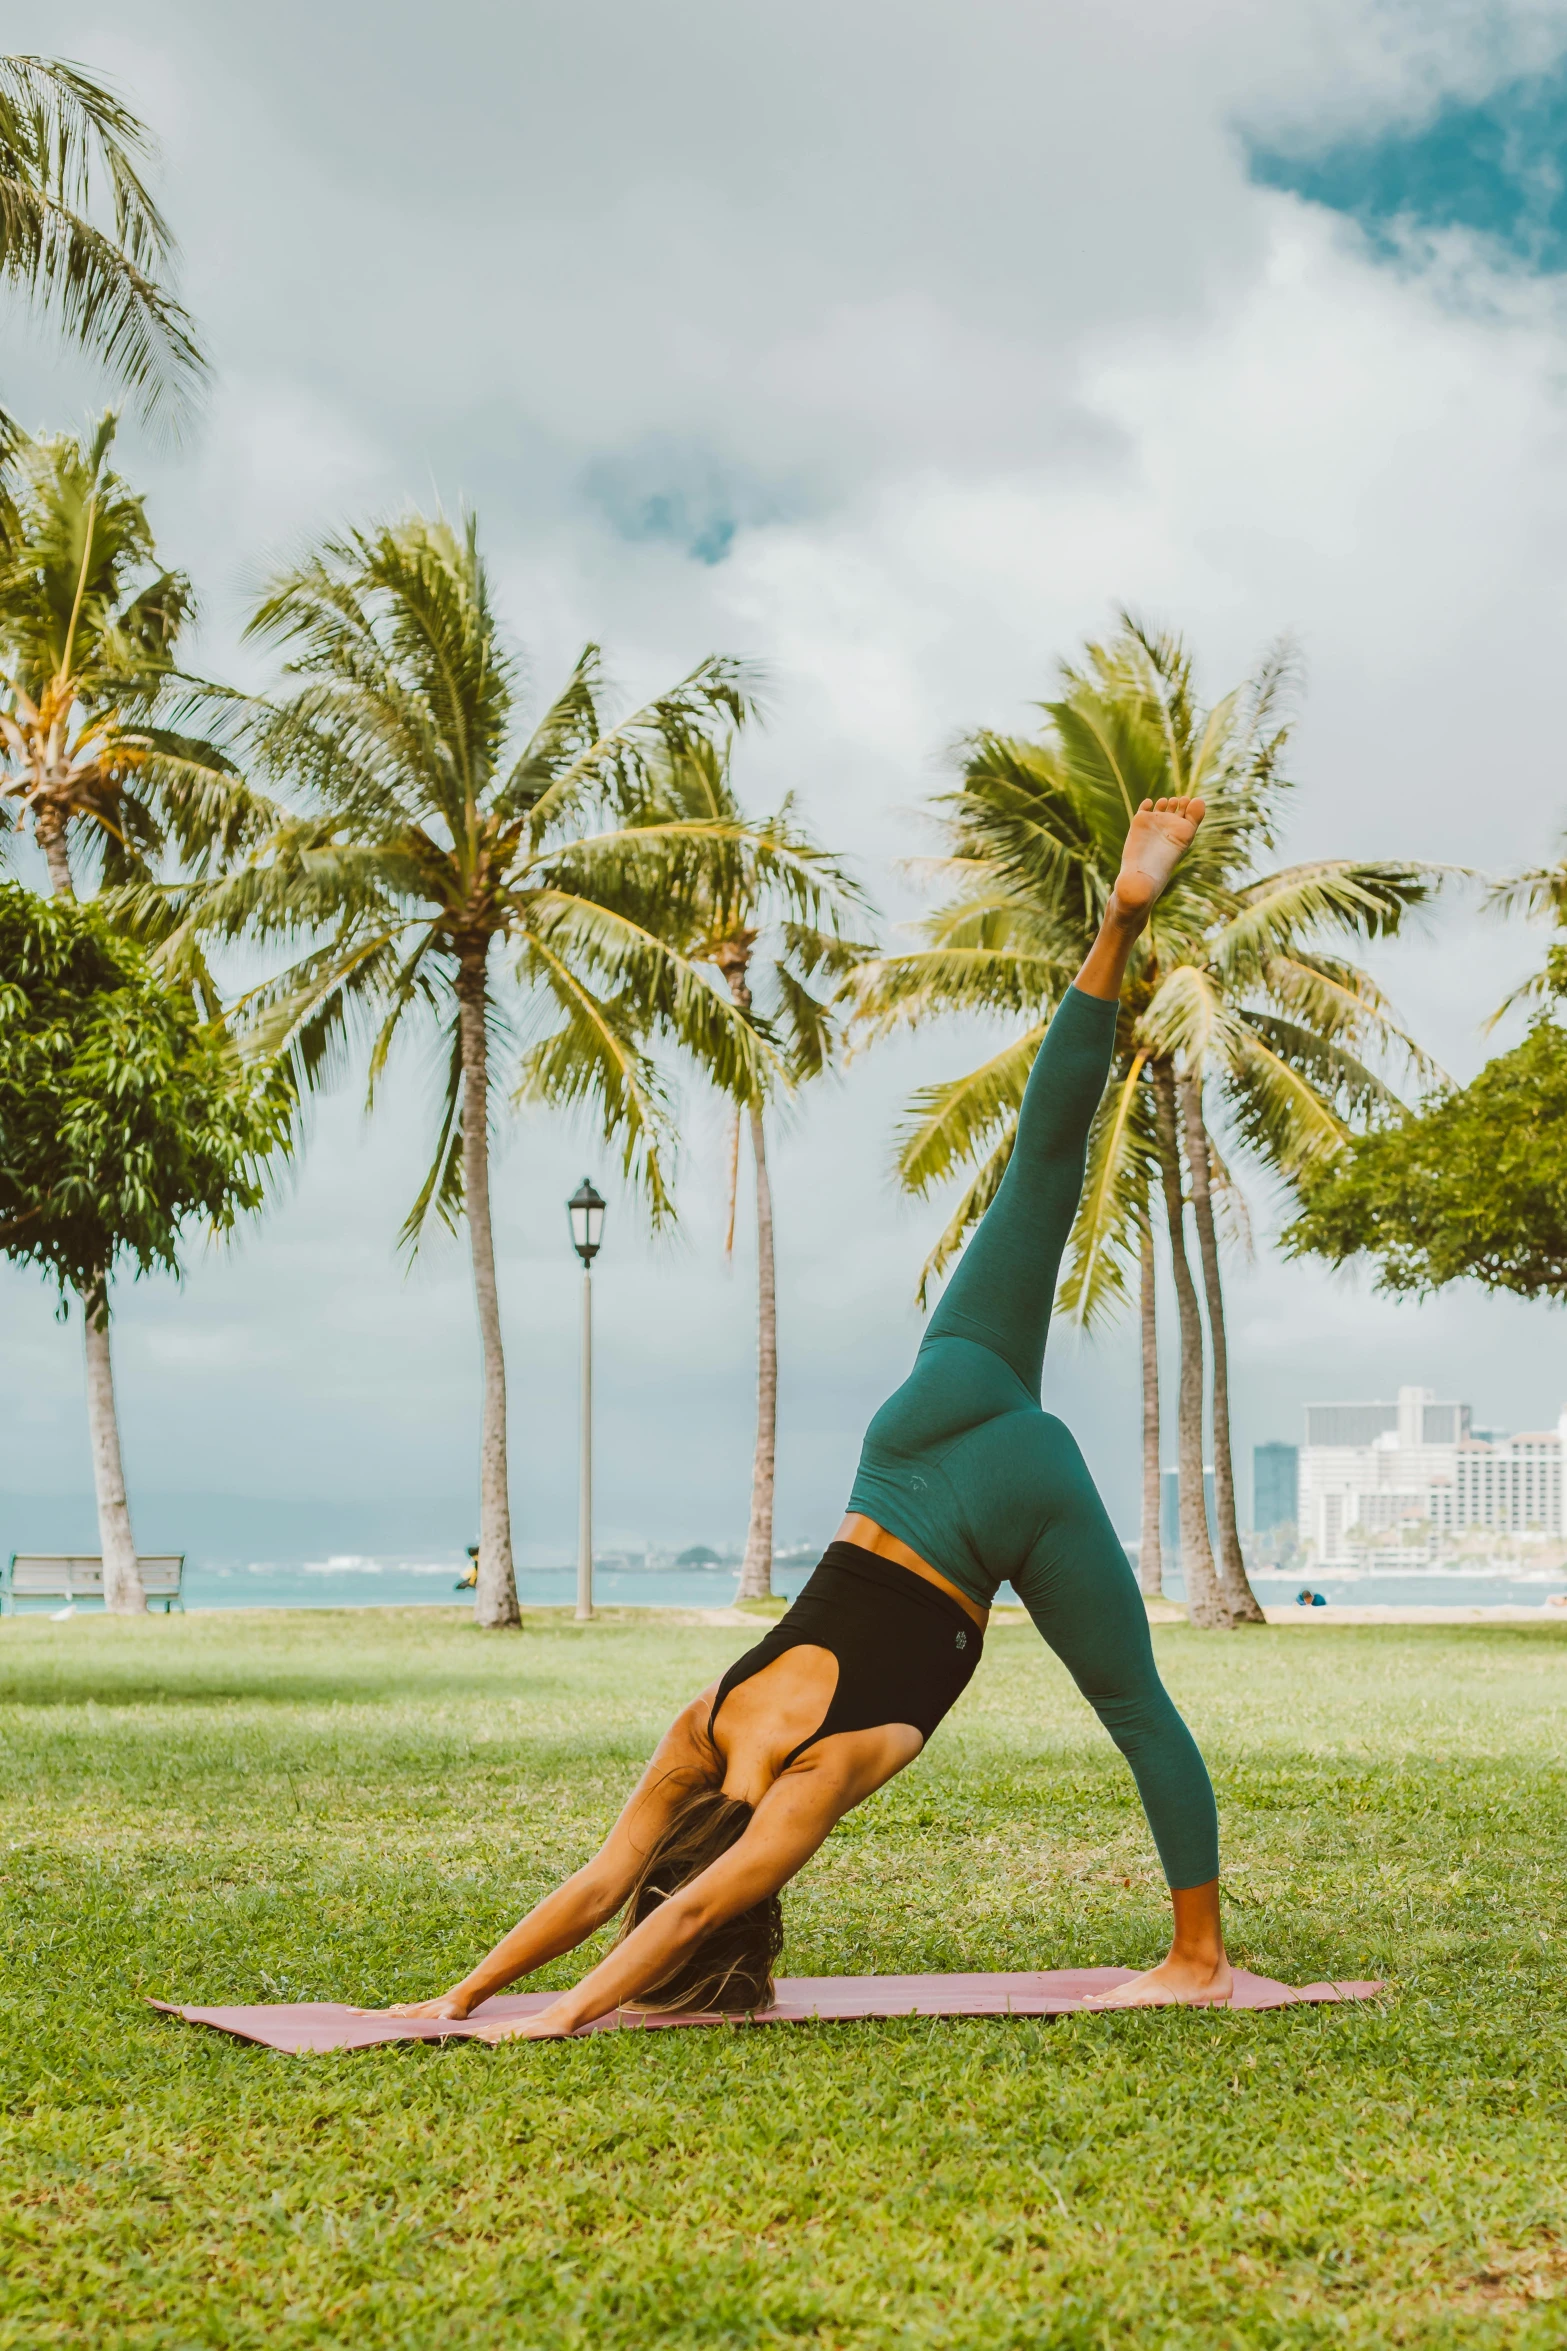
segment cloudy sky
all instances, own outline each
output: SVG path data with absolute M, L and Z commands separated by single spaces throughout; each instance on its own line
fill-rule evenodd
M 1291 853 L 1422 855 L 1495 870 L 1547 855 L 1567 818 L 1559 718 L 1567 461 L 1567 9 L 1361 0 L 1038 0 L 805 0 L 785 11 L 712 0 L 453 0 L 230 9 L 159 0 L 108 11 L 55 0 L 3 9 L 5 47 L 70 56 L 115 79 L 163 138 L 163 190 L 217 378 L 202 424 L 177 453 L 127 428 L 122 461 L 147 487 L 166 553 L 198 582 L 209 670 L 259 680 L 236 635 L 258 579 L 316 532 L 415 502 L 475 505 L 509 618 L 545 691 L 592 636 L 629 697 L 722 648 L 768 665 L 771 717 L 737 771 L 756 808 L 794 788 L 820 834 L 852 856 L 890 924 L 915 909 L 894 862 L 927 845 L 917 819 L 963 729 L 1026 725 L 1057 661 L 1124 602 L 1187 631 L 1215 694 L 1288 630 L 1306 660 Z M 140 1492 L 343 1502 L 380 1544 L 404 1507 L 413 1541 L 470 1536 L 478 1366 L 465 1258 L 449 1243 L 405 1273 L 393 1237 L 422 1171 L 432 1077 L 414 1056 L 369 1127 L 351 1090 L 319 1108 L 307 1153 L 269 1214 L 237 1247 L 117 1301 L 128 1468 Z M 686 1105 L 679 1237 L 651 1244 L 591 1138 L 535 1117 L 512 1130 L 496 1179 L 519 1537 L 530 1558 L 565 1557 L 574 1523 L 576 1273 L 561 1203 L 587 1168 L 612 1199 L 599 1287 L 602 1539 L 727 1542 L 744 1529 L 753 1385 L 749 1230 L 730 1273 L 721 1264 L 722 1122 L 697 1098 Z M 961 1068 L 976 1039 L 934 1033 L 865 1061 L 796 1110 L 775 1169 L 783 1304 L 779 1540 L 821 1540 L 840 1512 L 862 1427 L 918 1340 L 910 1293 L 940 1206 L 901 1203 L 888 1178 L 890 1126 L 911 1086 Z M 1384 1395 L 1407 1379 L 1471 1400 L 1482 1425 L 1539 1426 L 1567 1396 L 1561 1325 L 1547 1310 L 1457 1292 L 1418 1308 L 1271 1256 L 1268 1193 L 1257 1185 L 1258 1261 L 1231 1269 L 1238 1446 L 1297 1433 L 1306 1397 Z M 88 1490 L 77 1343 L 31 1275 L 0 1275 L 2 1489 L 65 1500 Z M 1460 896 L 1378 967 L 1419 1036 L 1460 1076 L 1483 1059 L 1482 1019 L 1543 946 Z M 1053 1345 L 1045 1399 L 1076 1427 L 1120 1525 L 1136 1529 L 1136 1362 L 1128 1337 Z M 39 427 L 81 418 L 104 388 L 8 318 L 3 398 Z

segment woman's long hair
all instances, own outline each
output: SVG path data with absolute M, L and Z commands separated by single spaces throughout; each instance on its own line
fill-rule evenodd
M 783 1943 L 782 1907 L 776 1892 L 716 1928 L 640 1996 L 637 2005 L 662 2011 L 745 2012 L 772 2004 L 773 1971 Z M 644 1860 L 627 1903 L 615 1942 L 620 1943 L 664 1902 L 699 1875 L 737 1842 L 753 1818 L 752 1806 L 709 1785 L 696 1784 L 679 1798 L 669 1820 Z

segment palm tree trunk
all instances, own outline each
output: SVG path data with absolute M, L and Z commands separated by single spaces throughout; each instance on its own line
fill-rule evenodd
M 37 837 L 44 854 L 52 891 L 57 900 L 74 900 L 75 894 L 69 859 L 65 820 L 58 810 L 46 805 L 40 811 L 37 826 Z
M 104 1582 L 105 1607 L 109 1613 L 144 1615 L 146 1604 L 126 1495 L 113 1382 L 106 1277 L 100 1274 L 83 1293 L 84 1327 L 88 1416 Z
M 747 1538 L 736 1595 L 737 1600 L 772 1597 L 773 1514 L 776 1441 L 777 1361 L 775 1259 L 771 1194 L 767 1168 L 762 1105 L 753 1101 L 748 1107 L 756 1177 L 758 1268 L 758 1404 L 751 1501 Z M 755 933 L 746 929 L 720 942 L 714 958 L 740 1011 L 749 1013 L 753 999 L 748 983 L 748 966 Z M 733 1189 L 729 1244 L 732 1240 Z
M 1159 1392 L 1154 1244 L 1151 1221 L 1144 1221 L 1141 1236 L 1140 1295 L 1142 1399 L 1142 1498 L 1139 1552 L 1139 1583 L 1146 1598 L 1162 1596 L 1160 1399 Z
M 520 1626 L 512 1552 L 508 1478 L 505 1373 L 494 1258 L 488 1165 L 486 995 L 485 950 L 460 967 L 458 987 L 462 1081 L 462 1139 L 464 1190 L 483 1358 L 483 1406 L 481 1444 L 479 1557 L 474 1609 L 476 1623 L 487 1630 Z
M 125 1486 L 113 1373 L 106 1269 L 89 1284 L 83 1296 L 87 1406 L 106 1611 L 118 1614 L 145 1614 L 146 1605 Z M 55 899 L 74 902 L 65 820 L 57 810 L 45 806 L 37 828 Z
M 777 1397 L 777 1341 L 775 1260 L 771 1195 L 766 1161 L 763 1115 L 759 1104 L 749 1110 L 756 1176 L 758 1261 L 758 1354 L 757 1423 L 748 1536 L 736 1597 L 740 1599 L 771 1598 Z
M 1212 1406 L 1215 1500 L 1219 1539 L 1219 1574 L 1230 1611 L 1238 1622 L 1266 1623 L 1266 1617 L 1250 1585 L 1239 1541 L 1235 1503 L 1227 1372 L 1227 1339 L 1211 1185 L 1211 1167 L 1200 1084 L 1187 1072 L 1179 1082 L 1184 1139 L 1203 1271 L 1212 1361 Z
M 1185 1249 L 1183 1200 L 1173 1064 L 1164 1057 L 1150 1062 L 1155 1101 L 1161 1173 L 1181 1336 L 1178 1405 L 1179 1512 L 1182 1570 L 1190 1622 L 1208 1629 L 1231 1629 L 1233 1621 L 1217 1576 L 1208 1534 L 1203 1469 L 1204 1360 L 1200 1311 Z

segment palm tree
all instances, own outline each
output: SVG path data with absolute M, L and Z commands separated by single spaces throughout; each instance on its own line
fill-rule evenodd
M 190 319 L 159 282 L 175 255 L 173 239 L 141 176 L 153 144 L 144 125 L 107 87 L 74 65 L 30 56 L 0 56 L 0 275 L 36 313 L 58 325 L 72 342 L 102 362 L 116 382 L 139 396 L 144 414 L 181 413 L 206 369 Z M 13 421 L 0 410 L 0 457 L 8 456 L 22 438 Z M 91 215 L 107 211 L 104 226 Z
M 146 879 L 170 850 L 186 865 L 208 866 L 232 854 L 257 822 L 257 806 L 222 745 L 184 731 L 192 703 L 204 690 L 177 667 L 178 640 L 194 615 L 189 579 L 160 565 L 143 501 L 109 465 L 117 421 L 111 410 L 85 442 L 66 435 L 28 443 L 21 454 L 16 529 L 0 560 L 0 797 L 18 831 L 30 826 L 43 852 L 55 896 L 74 896 L 73 839 L 110 886 Z
M 1131 1257 L 1139 1263 L 1154 1196 L 1163 1200 L 1181 1330 L 1179 1436 L 1182 1560 L 1194 1622 L 1231 1621 L 1214 1569 L 1203 1502 L 1202 1325 L 1186 1256 L 1173 1069 L 1138 1037 L 1137 1017 L 1169 963 L 1178 961 L 1231 902 L 1227 879 L 1256 823 L 1249 773 L 1268 758 L 1274 668 L 1265 668 L 1244 712 L 1233 695 L 1204 723 L 1185 771 L 1176 768 L 1167 732 L 1125 675 L 1134 623 L 1109 648 L 1089 644 L 1082 668 L 1064 667 L 1061 697 L 1045 706 L 1046 728 L 1034 739 L 980 732 L 965 745 L 961 788 L 941 800 L 950 854 L 936 869 L 957 886 L 954 896 L 925 923 L 925 948 L 871 963 L 856 976 L 856 1018 L 874 1033 L 956 1011 L 1028 1019 L 1025 1031 L 965 1077 L 920 1091 L 899 1138 L 898 1170 L 906 1188 L 921 1195 L 979 1162 L 926 1266 L 920 1295 L 956 1252 L 1000 1185 L 1029 1071 L 1049 1020 L 1104 917 L 1130 816 L 1145 796 L 1201 791 L 1210 805 L 1202 830 L 1139 942 L 1123 996 L 1113 1075 L 1095 1125 L 1076 1241 L 1092 1236 L 1092 1256 L 1073 1246 L 1061 1306 L 1083 1324 L 1109 1318 L 1126 1302 Z M 1145 1549 L 1156 1541 L 1156 1416 L 1145 1411 Z
M 1402 1055 L 1417 1073 L 1429 1068 L 1367 973 L 1329 952 L 1331 942 L 1392 934 L 1408 910 L 1431 894 L 1430 869 L 1321 860 L 1236 887 L 1235 911 L 1219 917 L 1202 955 L 1187 953 L 1169 969 L 1141 1017 L 1162 1124 L 1172 1129 L 1163 1155 L 1167 1185 L 1179 1163 L 1172 1130 L 1179 1127 L 1199 1245 L 1212 1363 L 1212 1427 L 1219 1576 L 1229 1610 L 1238 1621 L 1264 1621 L 1243 1564 L 1235 1503 L 1228 1389 L 1228 1360 L 1214 1199 L 1216 1185 L 1242 1227 L 1246 1211 L 1203 1114 L 1205 1072 L 1219 1033 L 1212 1019 L 1196 1028 L 1179 1011 L 1190 1000 L 1193 970 L 1206 967 L 1208 987 L 1251 999 L 1258 1018 L 1229 1031 L 1229 1105 L 1242 1130 L 1263 1141 L 1265 1163 L 1288 1181 L 1313 1157 L 1340 1147 L 1346 1115 L 1376 1115 L 1396 1100 L 1363 1059 Z M 1127 625 L 1102 675 L 1137 705 L 1164 741 L 1176 790 L 1197 790 L 1205 736 L 1226 705 L 1205 717 L 1196 697 L 1191 656 L 1179 637 Z M 1287 647 L 1279 647 L 1258 673 L 1244 727 L 1252 749 L 1242 771 L 1250 812 L 1245 862 L 1276 840 L 1287 783 L 1281 772 L 1294 670 Z M 1177 1264 L 1174 1272 L 1183 1316 L 1196 1313 Z
M 194 894 L 187 929 L 291 943 L 303 951 L 242 1010 L 258 1050 L 285 1055 L 302 1086 L 319 1083 L 358 1033 L 366 1037 L 371 1101 L 395 1040 L 417 1014 L 439 1034 L 448 1072 L 433 1161 L 402 1232 L 414 1248 L 432 1216 L 451 1227 L 467 1216 L 484 1367 L 477 1622 L 490 1627 L 518 1624 L 508 1491 L 505 1374 L 490 1209 L 489 1141 L 496 1087 L 495 1055 L 521 1030 L 512 1076 L 520 1099 L 594 1109 L 657 1222 L 670 1216 L 671 1122 L 655 1047 L 677 1043 L 735 1098 L 759 1099 L 784 1065 L 781 1053 L 671 940 L 683 910 L 703 900 L 713 866 L 745 843 L 767 881 L 797 862 L 792 848 L 730 818 L 691 817 L 670 809 L 667 780 L 718 725 L 738 727 L 750 713 L 750 684 L 735 662 L 715 658 L 615 726 L 603 722 L 599 651 L 590 645 L 532 732 L 521 733 L 521 662 L 498 623 L 472 517 L 460 534 L 444 520 L 414 516 L 331 541 L 274 581 L 250 628 L 287 654 L 286 688 L 251 716 L 255 757 L 295 797 L 266 839 L 232 875 Z
M 0 804 L 16 832 L 30 827 L 43 852 L 54 896 L 75 897 L 74 846 L 110 885 L 145 880 L 169 849 L 197 867 L 234 849 L 255 821 L 255 805 L 221 746 L 182 731 L 191 684 L 176 668 L 177 643 L 194 607 L 188 580 L 161 567 L 142 501 L 108 465 L 116 421 L 110 412 L 85 444 L 67 436 L 27 443 L 21 452 L 19 494 L 0 562 Z M 111 1357 L 106 1267 L 82 1290 L 89 1416 L 106 1587 L 126 1607 L 144 1606 L 125 1491 Z
M 765 1122 L 769 1093 L 792 1089 L 823 1071 L 834 1050 L 836 1021 L 829 996 L 870 947 L 845 935 L 846 920 L 865 911 L 862 895 L 846 873 L 798 824 L 790 796 L 773 815 L 748 828 L 730 778 L 730 745 L 699 743 L 662 778 L 669 816 L 715 828 L 726 846 L 715 849 L 695 903 L 674 910 L 673 939 L 687 960 L 713 968 L 743 1019 L 760 1022 L 782 1051 L 782 1064 L 756 1064 L 762 1083 L 734 1096 L 726 1252 L 733 1244 L 741 1122 L 749 1128 L 755 1179 L 758 1247 L 758 1405 L 748 1532 L 736 1597 L 743 1600 L 771 1597 L 778 1365 L 774 1239 Z M 761 977 L 764 1005 L 758 1016 L 754 983 Z
M 857 1013 L 874 1031 L 956 1010 L 1028 1018 L 1028 1029 L 970 1075 L 918 1095 L 901 1139 L 899 1170 L 908 1189 L 922 1192 L 979 1163 L 926 1267 L 926 1281 L 948 1261 L 993 1195 L 1005 1167 L 1023 1089 L 1047 1020 L 1096 929 L 1116 871 L 1128 816 L 1144 796 L 1201 792 L 1210 813 L 1139 946 L 1123 997 L 1114 1067 L 1091 1140 L 1084 1194 L 1062 1285 L 1061 1310 L 1084 1328 L 1112 1319 L 1127 1303 L 1137 1268 L 1144 1358 L 1142 1570 L 1149 1589 L 1158 1557 L 1159 1429 L 1152 1267 L 1152 1201 L 1163 1204 L 1180 1330 L 1179 1444 L 1182 1565 L 1194 1622 L 1223 1625 L 1257 1613 L 1234 1536 L 1224 1333 L 1212 1193 L 1233 1190 L 1206 1123 L 1199 1158 L 1187 1103 L 1197 1031 L 1174 1016 L 1216 953 L 1238 1000 L 1226 1031 L 1236 1075 L 1225 1082 L 1245 1139 L 1282 1172 L 1345 1131 L 1342 1112 L 1386 1094 L 1353 1049 L 1392 1018 L 1369 980 L 1306 943 L 1313 929 L 1390 928 L 1427 886 L 1414 869 L 1321 865 L 1250 884 L 1244 877 L 1278 829 L 1289 657 L 1276 650 L 1245 685 L 1205 712 L 1198 704 L 1185 648 L 1124 616 L 1118 637 L 1069 669 L 1037 739 L 978 735 L 966 745 L 962 787 L 943 802 L 952 855 L 938 868 L 958 889 L 926 925 L 926 947 L 861 972 Z M 1226 1494 L 1217 1570 L 1203 1501 L 1203 1324 L 1184 1237 L 1185 1174 L 1189 1171 L 1215 1349 L 1215 1486 Z
M 1213 1367 L 1213 1451 L 1221 1578 L 1236 1614 L 1262 1621 L 1242 1560 L 1235 1507 L 1228 1393 L 1227 1343 L 1214 1198 L 1215 1184 L 1242 1220 L 1245 1207 L 1215 1140 L 1205 1098 L 1215 1091 L 1226 1122 L 1271 1174 L 1291 1186 L 1304 1169 L 1339 1150 L 1352 1127 L 1396 1110 L 1399 1099 L 1375 1066 L 1401 1060 L 1408 1074 L 1424 1080 L 1438 1074 L 1368 973 L 1333 950 L 1342 941 L 1391 935 L 1435 887 L 1431 869 L 1420 866 L 1320 860 L 1265 875 L 1237 888 L 1235 912 L 1216 926 L 1200 953 L 1172 968 L 1142 1015 L 1142 1033 L 1178 1064 L 1177 1091 L 1204 1281 Z

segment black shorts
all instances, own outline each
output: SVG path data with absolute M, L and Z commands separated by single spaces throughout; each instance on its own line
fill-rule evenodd
M 908 1723 L 927 1740 L 966 1688 L 983 1652 L 983 1631 L 954 1598 L 906 1568 L 852 1543 L 834 1541 L 783 1618 L 724 1673 L 710 1714 L 709 1734 L 728 1692 L 794 1647 L 811 1644 L 831 1652 L 840 1670 L 832 1701 L 820 1726 L 784 1758 L 783 1769 L 817 1741 L 837 1733 Z

